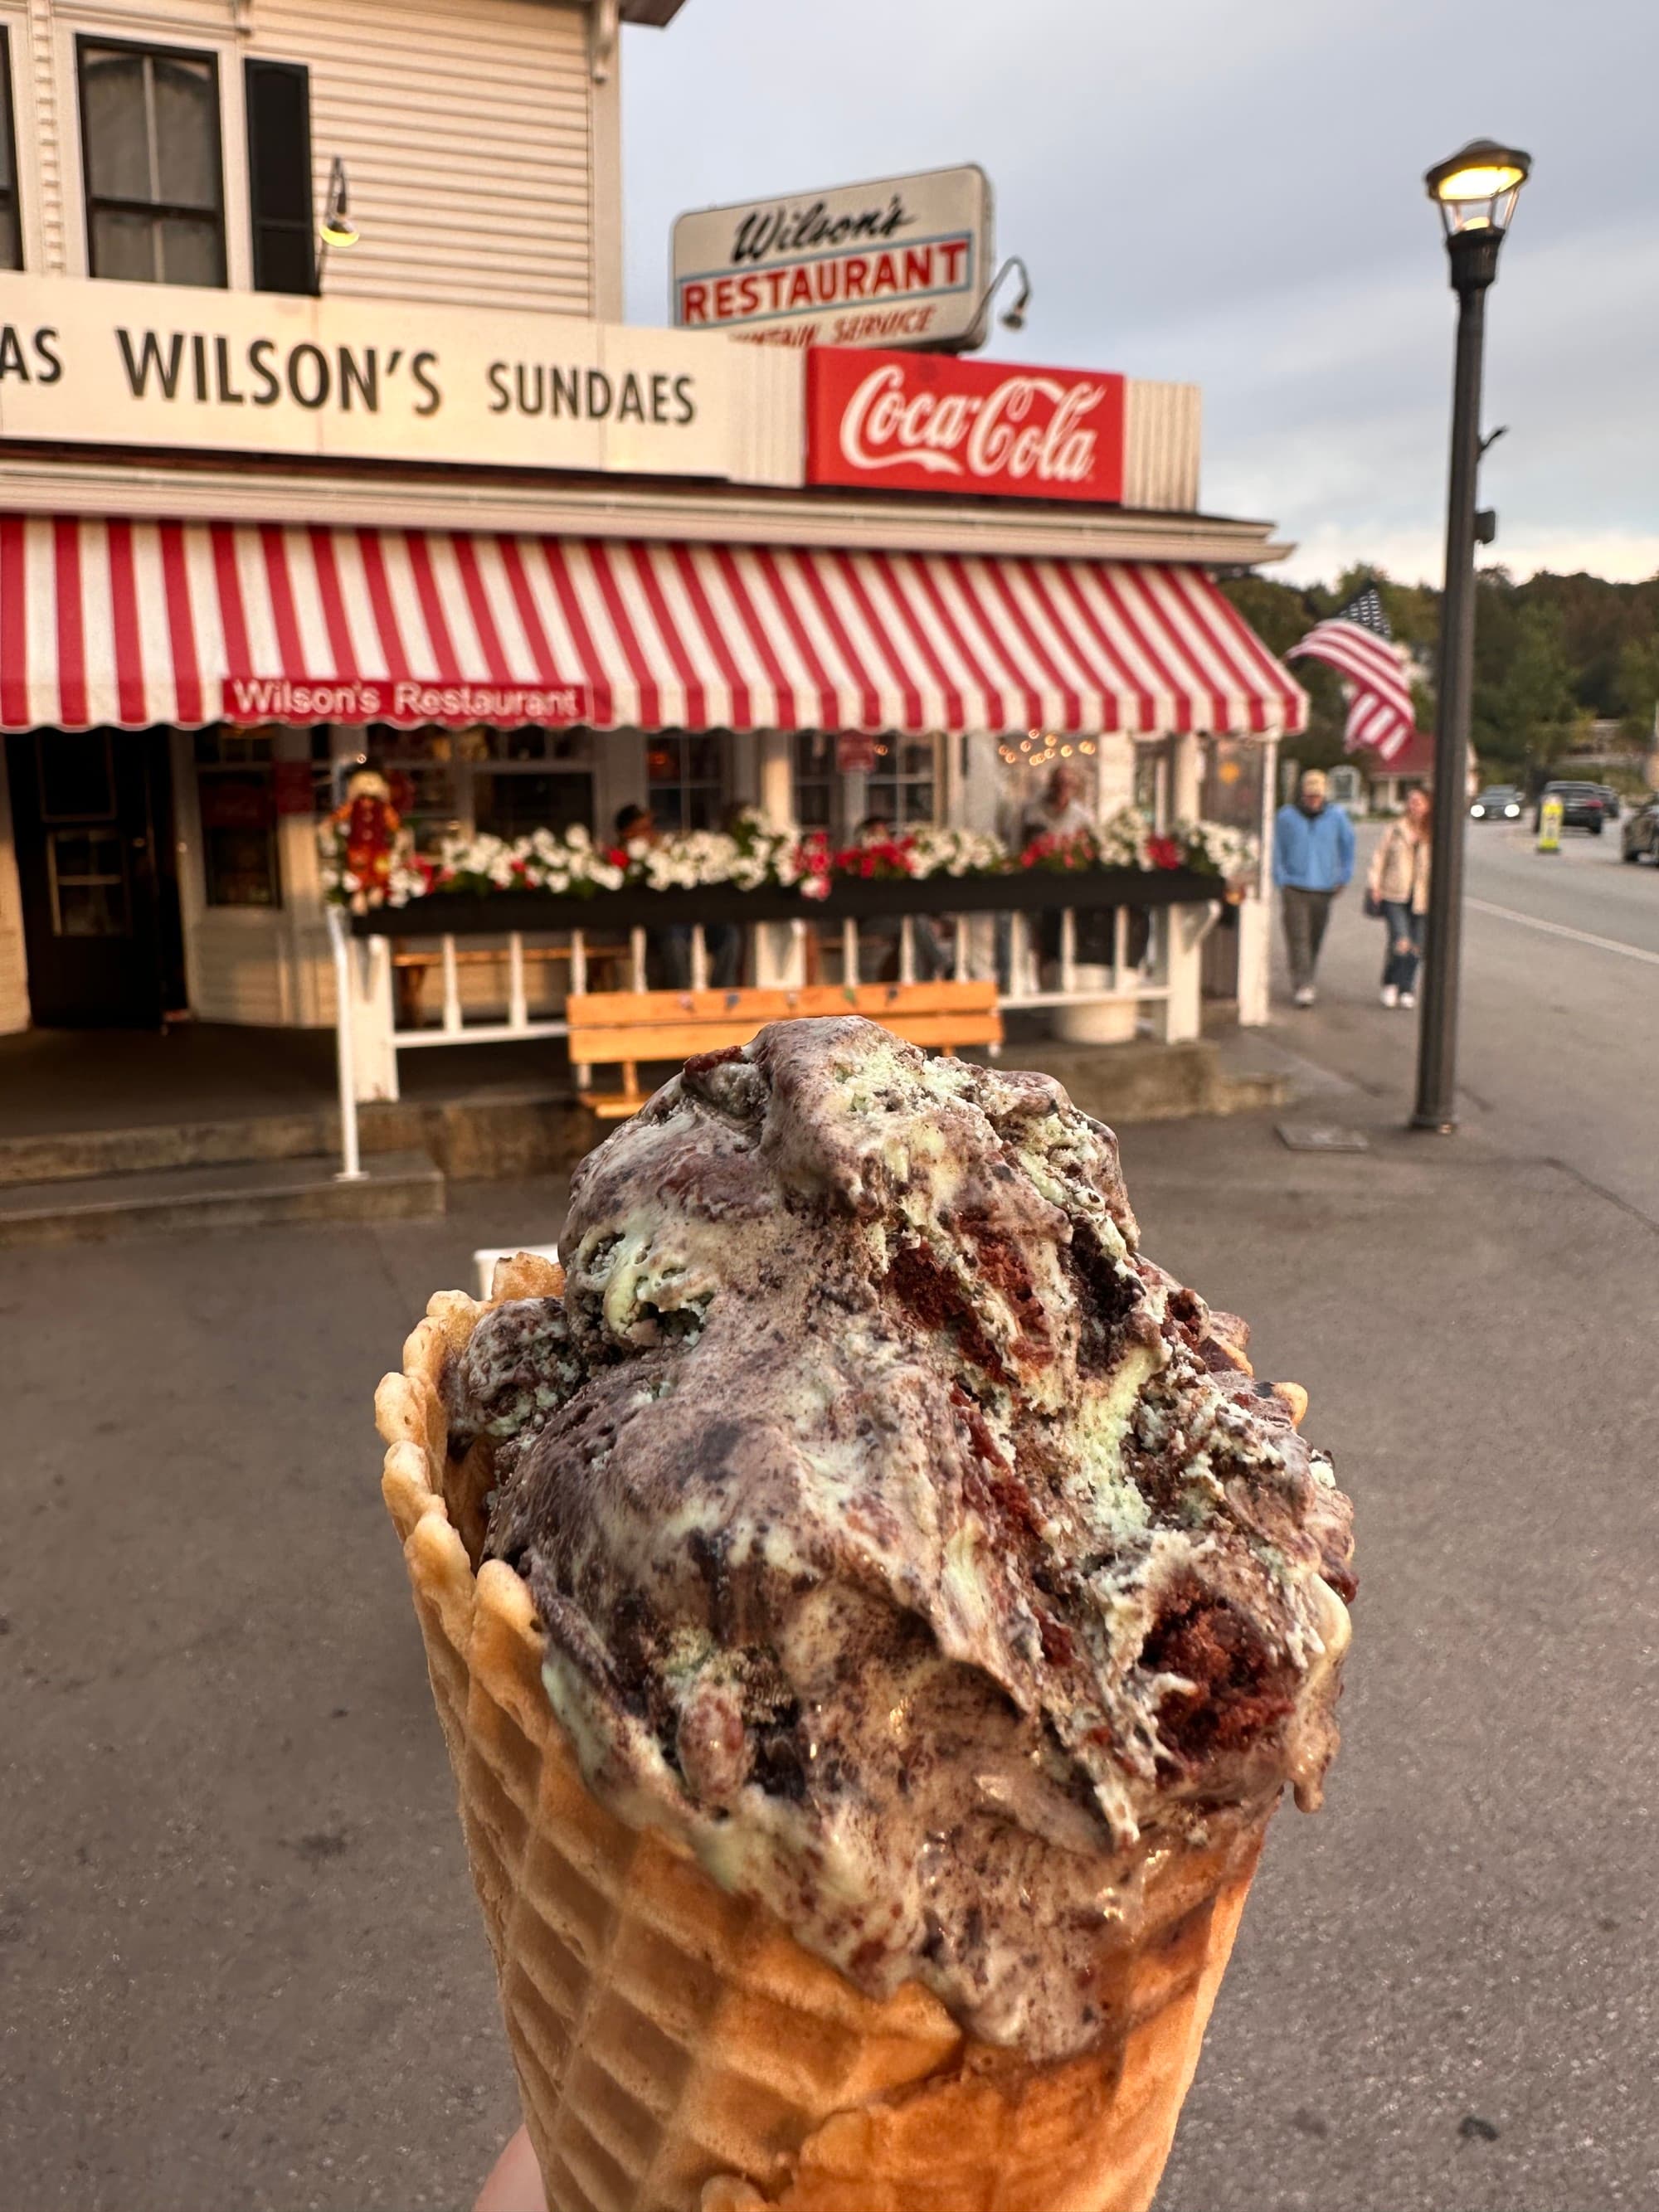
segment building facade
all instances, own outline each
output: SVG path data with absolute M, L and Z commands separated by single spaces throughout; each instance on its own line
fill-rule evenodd
M 817 482 L 806 361 L 718 333 L 623 325 L 617 76 L 625 22 L 666 27 L 678 0 L 0 0 L 0 1029 L 167 1019 L 323 1026 L 335 1011 L 314 824 L 338 795 L 341 766 L 370 752 L 385 762 L 415 837 L 607 824 L 630 802 L 671 828 L 713 826 L 736 804 L 841 836 L 865 816 L 990 828 L 1018 814 L 1063 747 L 1103 812 L 1138 795 L 1163 814 L 1259 821 L 1277 735 L 1298 725 L 1302 695 L 1214 593 L 1208 567 L 1274 557 L 1270 527 L 1200 512 L 1198 394 L 1191 387 L 1092 379 L 1118 436 L 1111 497 L 1060 496 L 1036 445 L 1025 480 L 987 496 L 953 460 L 900 491 L 885 461 Z M 1063 408 L 1017 374 L 986 409 Z M 1242 922 L 1243 967 L 1261 966 L 1265 914 Z M 465 994 L 498 988 L 470 969 Z

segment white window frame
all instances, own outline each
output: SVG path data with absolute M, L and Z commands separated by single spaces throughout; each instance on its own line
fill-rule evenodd
M 65 274 L 85 278 L 90 276 L 78 50 L 82 39 L 196 54 L 215 59 L 218 82 L 222 206 L 227 290 L 248 291 L 252 289 L 251 212 L 246 162 L 246 125 L 241 63 L 249 48 L 234 32 L 217 32 L 187 16 L 85 7 L 54 18 L 54 70 L 63 149 L 59 179 L 63 205 L 63 236 Z

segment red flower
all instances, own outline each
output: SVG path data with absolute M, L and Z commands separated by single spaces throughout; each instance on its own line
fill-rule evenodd
M 1146 848 L 1147 859 L 1155 869 L 1175 870 L 1182 866 L 1183 857 L 1181 847 L 1174 838 L 1167 836 L 1157 836 L 1147 838 Z

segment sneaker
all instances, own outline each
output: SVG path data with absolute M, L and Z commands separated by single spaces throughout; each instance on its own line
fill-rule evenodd
M 1312 985 L 1305 985 L 1296 989 L 1293 995 L 1293 1003 L 1299 1007 L 1311 1007 L 1316 1002 L 1316 992 Z
M 1397 986 L 1387 985 L 1382 988 L 1381 995 L 1381 1003 L 1384 1008 L 1393 1010 L 1401 1004 L 1401 995 Z
M 1414 1009 L 1417 1002 L 1414 992 L 1406 991 L 1400 994 L 1399 1005 L 1402 1009 L 1410 1010 Z

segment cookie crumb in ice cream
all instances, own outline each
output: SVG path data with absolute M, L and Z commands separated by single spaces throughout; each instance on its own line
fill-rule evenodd
M 1285 1785 L 1312 1807 L 1336 1741 L 1333 1711 L 1352 1591 L 1349 1510 L 1326 1460 L 1298 1435 L 1287 1396 L 1263 1395 L 1244 1362 L 1245 1331 L 1142 1255 L 1113 1139 L 1047 1079 L 931 1060 L 873 1024 L 853 1018 L 778 1024 L 742 1049 L 701 1056 L 586 1159 L 574 1182 L 563 1297 L 493 1309 L 447 1377 L 453 1432 L 495 1452 L 488 1548 L 526 1577 L 547 1638 L 544 1682 L 592 1792 L 624 1821 L 677 1837 L 720 1883 L 767 1903 L 799 1940 L 878 1997 L 919 1979 L 976 2036 L 1043 2061 L 1079 2052 L 1110 2029 L 1115 1958 L 1133 1941 L 1142 1899 L 1185 1850 L 1253 1838 Z

